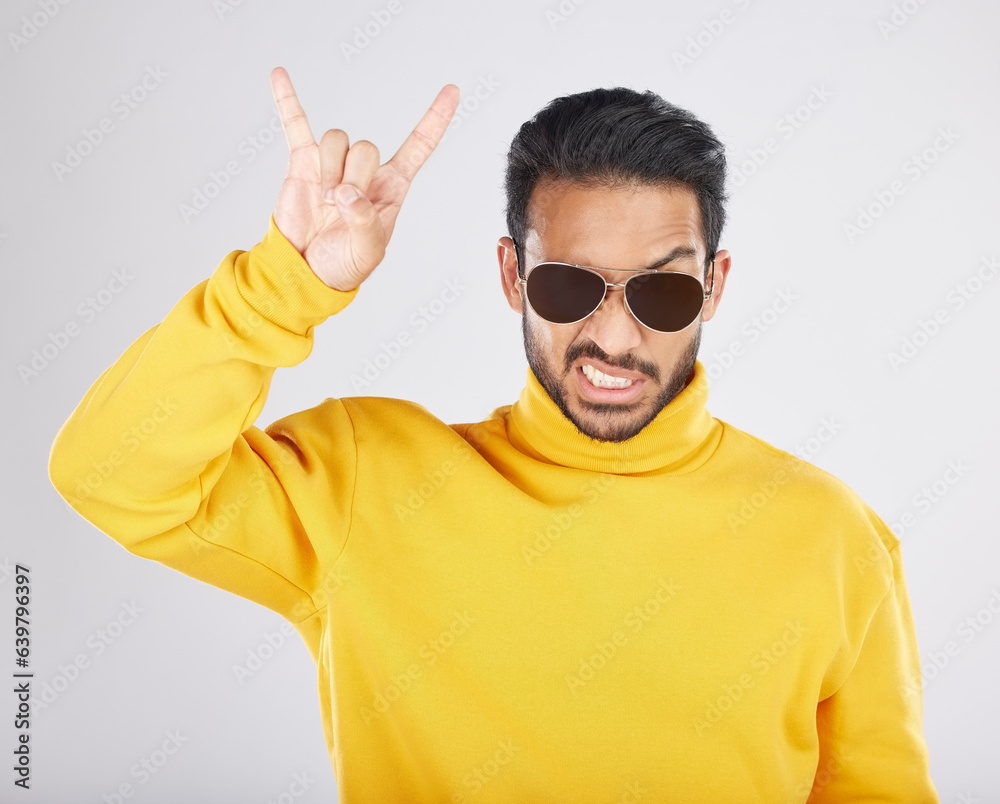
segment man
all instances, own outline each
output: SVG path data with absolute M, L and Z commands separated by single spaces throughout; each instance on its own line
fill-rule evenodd
M 509 235 L 497 244 L 501 281 L 508 304 L 521 315 L 529 372 L 519 399 L 478 423 L 445 425 L 418 404 L 385 398 L 333 398 L 260 429 L 254 426 L 276 367 L 296 365 L 310 354 L 313 328 L 348 305 L 383 257 L 407 188 L 442 136 L 458 102 L 457 88 L 448 84 L 395 156 L 380 166 L 377 148 L 332 129 L 316 144 L 286 72 L 276 67 L 271 80 L 291 154 L 268 233 L 250 252 L 234 251 L 99 378 L 59 433 L 49 461 L 53 483 L 78 512 L 133 552 L 267 606 L 293 622 L 317 663 L 325 735 L 342 802 L 465 801 L 937 802 L 923 736 L 919 661 L 898 539 L 878 516 L 838 479 L 709 415 L 705 369 L 696 358 L 702 327 L 721 301 L 732 258 L 717 246 L 724 222 L 725 150 L 705 124 L 647 92 L 599 90 L 557 99 L 521 128 L 510 149 L 507 177 Z M 125 437 L 136 422 L 150 422 L 132 442 Z

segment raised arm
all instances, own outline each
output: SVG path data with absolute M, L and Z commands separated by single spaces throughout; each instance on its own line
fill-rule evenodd
M 448 84 L 394 157 L 379 167 L 376 147 L 362 141 L 349 148 L 345 133 L 329 130 L 317 146 L 285 70 L 276 68 L 270 77 L 290 148 L 288 168 L 267 233 L 250 251 L 233 251 L 224 258 L 212 275 L 189 291 L 160 323 L 143 334 L 99 377 L 59 431 L 49 455 L 49 475 L 56 489 L 81 515 L 132 552 L 258 602 L 298 623 L 322 605 L 322 579 L 341 549 L 349 527 L 355 458 L 352 424 L 341 402 L 331 399 L 261 430 L 253 425 L 263 407 L 275 368 L 300 363 L 311 352 L 314 327 L 345 307 L 382 258 L 408 185 L 444 132 L 457 103 L 457 88 Z M 347 199 L 352 186 L 359 196 L 352 202 Z M 336 201 L 323 200 L 330 190 Z

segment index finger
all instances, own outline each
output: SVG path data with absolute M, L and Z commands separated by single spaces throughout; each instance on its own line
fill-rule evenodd
M 290 155 L 299 149 L 315 144 L 307 118 L 300 104 L 287 71 L 282 67 L 275 67 L 271 73 L 271 80 L 272 90 L 286 137 Z
M 419 169 L 429 157 L 442 138 L 457 108 L 460 95 L 460 89 L 455 84 L 447 84 L 439 92 L 434 101 L 396 153 L 387 164 L 393 167 L 410 182 Z

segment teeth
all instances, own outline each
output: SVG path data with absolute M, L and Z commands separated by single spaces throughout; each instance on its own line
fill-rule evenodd
M 625 378 L 617 377 L 605 374 L 589 365 L 583 365 L 582 370 L 588 379 L 595 387 L 602 388 L 610 388 L 619 389 L 628 387 L 633 384 L 633 380 Z

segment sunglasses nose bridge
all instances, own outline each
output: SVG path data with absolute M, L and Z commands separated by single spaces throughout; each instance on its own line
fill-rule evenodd
M 623 311 L 628 312 L 627 305 L 625 304 L 624 289 L 624 283 L 616 283 L 605 280 L 605 287 L 600 301 L 594 311 L 595 314 L 608 307 L 610 299 L 616 298 L 616 291 L 619 300 L 618 305 Z
M 628 321 L 639 330 L 643 329 L 644 325 L 633 312 L 627 301 L 625 294 L 625 282 L 612 282 L 605 279 L 606 286 L 600 302 L 588 318 L 593 324 L 595 319 L 602 321 L 607 321 L 609 317 L 614 320 L 619 316 L 626 316 L 619 321 Z

